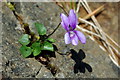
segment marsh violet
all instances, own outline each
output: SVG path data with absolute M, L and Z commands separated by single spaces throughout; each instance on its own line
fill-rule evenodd
M 82 32 L 75 30 L 76 27 L 78 23 L 78 20 L 76 15 L 73 9 L 71 9 L 68 16 L 64 15 L 66 14 L 61 13 L 60 16 L 62 21 L 61 24 L 63 28 L 67 31 L 64 36 L 65 42 L 67 44 L 73 43 L 71 44 L 76 45 L 77 45 L 79 40 L 81 41 L 81 43 L 85 44 L 86 42 L 86 38 Z

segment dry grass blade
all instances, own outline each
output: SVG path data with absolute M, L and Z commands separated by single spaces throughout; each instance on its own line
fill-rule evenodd
M 80 8 L 80 0 L 79 0 L 76 11 L 76 13 L 78 13 Z
M 103 10 L 105 5 L 103 5 L 101 6 L 88 15 L 83 18 L 83 19 L 87 19 L 94 15 L 95 15 Z
M 120 67 L 120 54 L 118 50 L 120 49 L 120 46 L 111 38 L 103 31 L 100 25 L 94 15 L 91 17 L 91 18 L 94 23 L 96 26 L 92 26 L 94 25 L 90 23 L 88 24 L 91 25 L 92 28 L 95 29 L 96 33 L 94 34 L 98 34 L 100 37 L 99 36 L 100 39 L 101 40 L 97 39 L 96 39 L 93 37 L 96 42 L 101 46 L 103 46 L 101 47 L 105 49 L 103 50 L 105 50 L 110 54 L 108 54 L 113 62 L 119 67 Z M 90 16 L 92 12 L 86 0 L 82 0 L 81 2 L 83 6 L 89 14 Z M 94 35 L 94 36 L 99 37 L 95 35 Z M 90 34 L 89 36 L 91 36 Z

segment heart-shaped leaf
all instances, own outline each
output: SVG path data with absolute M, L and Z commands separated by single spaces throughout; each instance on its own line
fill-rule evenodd
M 24 34 L 19 40 L 19 42 L 23 45 L 28 45 L 30 43 L 29 36 L 28 34 Z
M 27 57 L 31 55 L 32 51 L 33 50 L 29 47 L 25 46 L 21 46 L 20 51 L 23 57 Z
M 33 55 L 36 56 L 40 54 L 41 53 L 41 49 L 40 51 L 38 48 L 33 50 Z
M 33 55 L 36 56 L 40 54 L 41 52 L 40 43 L 38 42 L 34 42 L 31 47 L 33 50 Z
M 46 29 L 43 24 L 37 23 L 35 23 L 35 26 L 40 36 L 41 35 L 45 35 L 46 33 Z
M 52 43 L 46 42 L 48 41 L 45 41 L 42 46 L 42 50 L 45 50 L 54 51 L 54 49 Z
M 46 39 L 52 43 L 54 43 L 56 41 L 52 38 L 51 38 Z

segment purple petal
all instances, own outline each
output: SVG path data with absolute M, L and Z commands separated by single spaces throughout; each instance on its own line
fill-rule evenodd
M 73 9 L 71 9 L 69 13 L 69 22 L 71 23 L 69 23 L 73 30 L 75 29 L 78 22 L 78 20 L 76 14 L 75 14 Z
M 64 29 L 68 31 L 69 29 L 69 20 L 67 16 L 62 13 L 60 16 L 62 21 L 61 24 Z
M 66 44 L 70 44 L 71 43 L 70 34 L 71 33 L 67 32 L 64 37 L 65 41 Z
M 74 31 L 78 38 L 81 42 L 81 43 L 85 44 L 86 42 L 86 38 L 82 32 L 74 30 Z
M 73 45 L 77 45 L 78 43 L 78 38 L 76 34 L 72 31 L 71 32 L 73 33 L 70 33 L 71 40 Z

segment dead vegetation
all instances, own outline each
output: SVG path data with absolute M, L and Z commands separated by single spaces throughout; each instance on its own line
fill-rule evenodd
M 71 8 L 75 10 L 75 11 L 78 16 L 79 22 L 79 26 L 78 24 L 77 29 L 81 31 L 90 37 L 90 39 L 97 43 L 100 47 L 100 48 L 108 53 L 108 55 L 115 65 L 117 65 L 120 69 L 120 54 L 118 50 L 120 50 L 120 46 L 108 35 L 103 31 L 101 26 L 97 20 L 95 16 L 97 14 L 104 10 L 105 6 L 104 8 L 105 5 L 100 6 L 100 7 L 93 11 L 89 8 L 91 7 L 89 6 L 87 1 L 85 0 L 78 0 L 78 2 L 57 2 L 57 0 L 56 1 L 56 3 L 67 15 L 68 13 Z M 82 17 L 79 17 L 79 15 L 81 12 L 81 8 L 85 9 L 85 10 L 87 13 L 87 15 Z

